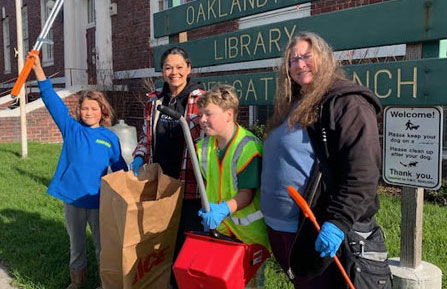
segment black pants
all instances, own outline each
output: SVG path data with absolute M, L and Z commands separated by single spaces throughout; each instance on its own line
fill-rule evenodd
M 184 199 L 182 206 L 181 218 L 177 235 L 177 239 L 174 254 L 174 263 L 184 243 L 186 238 L 185 232 L 192 231 L 203 231 L 203 228 L 201 224 L 201 219 L 198 215 L 198 211 L 200 210 L 201 206 L 201 199 Z M 178 288 L 173 272 L 171 275 L 171 285 L 174 289 Z
M 297 276 L 292 280 L 295 289 L 328 289 L 345 288 L 341 278 L 341 274 L 336 266 L 334 261 L 320 276 L 310 279 L 305 277 Z M 288 271 L 289 265 L 289 255 L 295 239 L 295 233 L 276 231 L 267 226 L 268 233 L 273 255 L 285 273 Z M 302 248 L 305 250 L 314 250 L 314 248 Z

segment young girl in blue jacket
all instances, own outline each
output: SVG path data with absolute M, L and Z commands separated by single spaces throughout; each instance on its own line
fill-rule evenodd
M 99 265 L 100 243 L 99 220 L 99 196 L 101 179 L 107 172 L 109 165 L 114 172 L 123 169 L 127 171 L 127 166 L 122 156 L 118 137 L 110 130 L 103 126 L 111 126 L 113 113 L 110 105 L 102 93 L 94 90 L 81 92 L 76 109 L 76 119 L 70 116 L 68 108 L 54 90 L 50 81 L 46 76 L 42 68 L 39 56 L 29 53 L 29 57 L 33 57 L 35 61 L 33 69 L 37 79 L 41 97 L 62 135 L 64 141 L 55 174 L 48 188 L 48 193 L 64 202 L 64 206 L 66 226 L 70 241 L 70 263 L 69 263 L 71 283 L 66 289 L 76 289 L 85 285 L 87 277 L 86 236 L 86 224 L 90 226 L 96 250 L 96 258 Z

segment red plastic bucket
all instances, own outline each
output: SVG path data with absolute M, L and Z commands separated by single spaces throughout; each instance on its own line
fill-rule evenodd
M 210 236 L 187 232 L 187 236 L 184 244 L 177 258 L 173 267 L 173 271 L 179 287 L 181 289 L 243 289 L 248 283 L 262 264 L 270 255 L 267 249 L 261 245 L 255 244 L 245 244 L 238 242 L 219 239 Z

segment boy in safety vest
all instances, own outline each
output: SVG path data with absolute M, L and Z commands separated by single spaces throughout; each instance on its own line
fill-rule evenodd
M 228 85 L 218 85 L 207 92 L 204 96 L 199 99 L 197 104 L 201 113 L 200 123 L 207 136 L 197 143 L 197 154 L 202 175 L 206 182 L 207 197 L 210 203 L 210 210 L 207 214 L 202 207 L 198 213 L 206 230 L 215 228 L 219 233 L 229 236 L 233 236 L 245 243 L 251 244 L 255 243 L 264 245 L 270 252 L 270 248 L 266 226 L 260 208 L 260 176 L 262 160 L 262 143 L 256 136 L 236 123 L 239 102 L 233 87 Z

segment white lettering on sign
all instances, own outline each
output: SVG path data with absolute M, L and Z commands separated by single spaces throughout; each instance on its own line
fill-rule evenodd
M 386 182 L 391 184 L 437 189 L 441 186 L 442 124 L 442 109 L 438 107 L 412 108 L 396 107 L 386 107 L 384 114 L 384 146 L 383 177 Z
M 201 2 L 197 5 L 192 5 L 186 8 L 186 22 L 189 26 L 195 23 L 204 23 L 231 15 L 241 13 L 246 13 L 250 11 L 262 8 L 268 4 L 272 5 L 279 4 L 279 0 L 234 0 L 231 1 L 231 5 L 226 5 L 224 1 L 228 1 L 228 4 L 230 0 L 209 0 L 205 2 Z
M 234 36 L 227 36 L 214 40 L 214 60 L 217 61 L 244 57 L 245 55 L 254 56 L 261 54 L 270 54 L 278 52 L 281 52 L 280 41 L 289 42 L 293 37 L 297 28 L 296 24 L 292 25 L 272 28 L 267 31 L 261 30 L 253 35 L 247 34 L 242 34 Z
M 245 102 L 249 102 L 256 103 L 257 101 L 262 99 L 265 102 L 273 98 L 273 94 L 269 95 L 269 90 L 274 84 L 275 79 L 272 77 L 262 77 L 258 79 L 262 85 L 256 85 L 255 83 L 256 79 L 250 78 L 244 80 L 236 79 L 229 81 L 225 80 L 221 82 L 213 81 L 205 81 L 204 83 L 206 88 L 209 89 L 218 83 L 222 83 L 229 84 L 234 87 L 237 94 L 240 100 L 244 100 Z
M 402 88 L 408 87 L 412 89 L 411 97 L 417 99 L 418 75 L 418 71 L 417 67 L 413 67 L 413 73 L 412 78 L 404 81 L 402 79 L 402 69 L 400 68 L 397 69 L 397 77 L 395 74 L 396 72 L 389 69 L 381 69 L 377 71 L 371 71 L 367 70 L 363 75 L 359 75 L 359 72 L 354 71 L 352 76 L 352 80 L 363 86 L 370 88 L 376 96 L 382 99 L 385 99 L 391 96 L 397 96 L 397 98 L 400 98 L 402 93 Z M 373 78 L 373 81 L 370 81 L 370 78 Z

